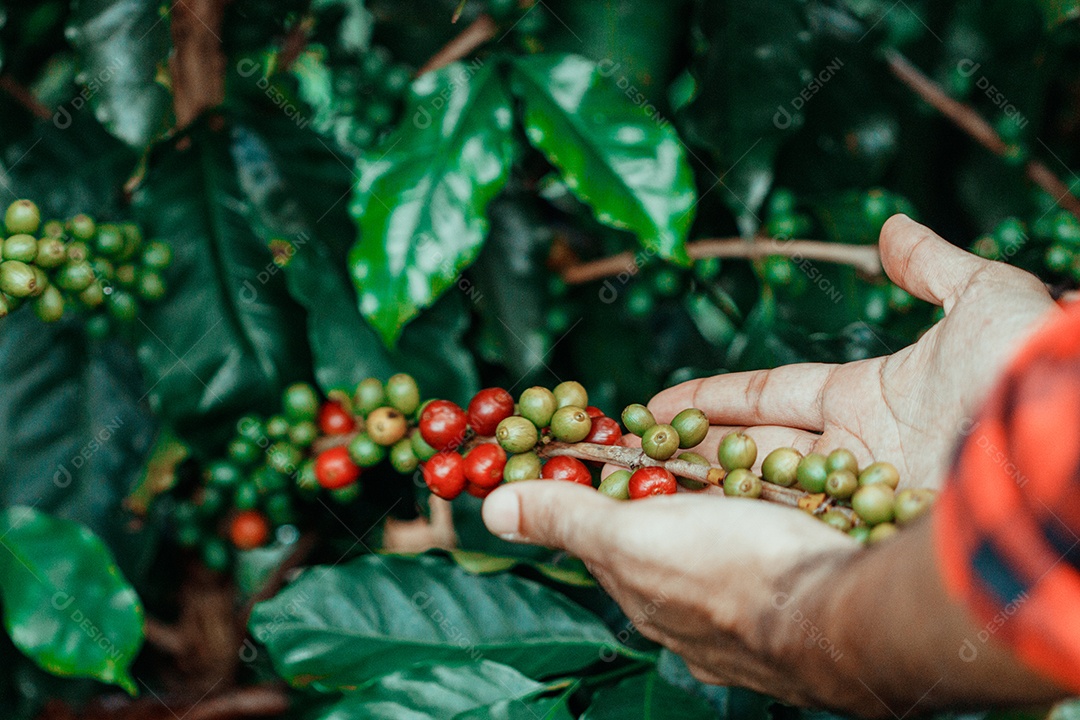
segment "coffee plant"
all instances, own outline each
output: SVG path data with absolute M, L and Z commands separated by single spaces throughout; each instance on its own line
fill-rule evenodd
M 649 503 L 676 491 L 753 498 L 808 513 L 868 545 L 884 542 L 931 506 L 934 496 L 882 457 L 864 466 L 845 447 L 804 455 L 789 447 L 761 454 L 749 434 L 729 432 L 714 452 L 702 450 L 709 419 L 692 406 L 661 424 L 642 402 L 685 379 L 805 361 L 851 361 L 893 352 L 914 341 L 941 316 L 884 277 L 875 241 L 890 215 L 905 212 L 980 255 L 1030 269 L 1060 298 L 1080 285 L 1078 0 L 891 2 L 884 0 L 269 0 L 40 0 L 0 3 L 0 208 L 0 610 L 0 706 L 9 718 L 692 718 L 813 720 L 829 713 L 791 708 L 753 691 L 700 684 L 676 655 L 645 640 L 576 557 L 491 536 L 480 521 L 481 500 L 502 483 L 539 478 L 580 483 L 614 499 Z

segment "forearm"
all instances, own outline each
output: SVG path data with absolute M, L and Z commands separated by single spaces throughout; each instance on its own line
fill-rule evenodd
M 826 568 L 797 580 L 793 594 L 811 618 L 819 618 L 822 635 L 835 650 L 827 659 L 812 664 L 821 704 L 861 715 L 901 717 L 942 707 L 1037 704 L 1061 698 L 1066 693 L 1025 667 L 991 637 L 980 641 L 979 631 L 968 612 L 947 596 L 937 567 L 930 522 L 923 522 L 877 548 L 833 558 Z

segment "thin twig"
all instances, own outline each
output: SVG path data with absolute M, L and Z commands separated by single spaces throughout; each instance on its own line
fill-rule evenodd
M 188 646 L 181 630 L 176 626 L 168 624 L 151 617 L 146 617 L 144 621 L 144 635 L 147 643 L 162 650 L 172 656 L 180 656 L 187 652 Z
M 687 254 L 694 260 L 709 258 L 737 258 L 756 259 L 771 256 L 780 256 L 854 266 L 861 273 L 868 276 L 880 276 L 882 269 L 877 245 L 852 245 L 813 240 L 784 240 L 762 236 L 751 240 L 736 238 L 705 239 L 686 243 Z M 636 273 L 639 263 L 638 254 L 627 252 L 567 267 L 562 270 L 563 280 L 569 284 L 579 284 L 625 273 L 632 275 Z
M 416 72 L 417 76 L 439 69 L 468 56 L 482 45 L 495 37 L 498 26 L 488 13 L 482 13 L 438 51 Z
M 968 135 L 996 155 L 1002 156 L 1010 149 L 994 128 L 973 108 L 951 97 L 936 83 L 898 52 L 892 50 L 885 52 L 886 63 L 893 75 L 922 99 L 940 112 Z M 1080 199 L 1073 195 L 1069 186 L 1060 179 L 1041 161 L 1033 159 L 1026 163 L 1025 174 L 1033 182 L 1054 197 L 1057 204 L 1080 219 Z
M 9 75 L 0 75 L 0 88 L 36 117 L 45 120 L 52 118 L 52 111 L 35 97 L 30 91 Z
M 224 2 L 220 0 L 188 0 L 173 4 L 170 20 L 173 53 L 169 59 L 169 68 L 173 91 L 173 101 L 177 130 L 186 127 L 206 109 L 220 105 L 224 100 L 224 81 L 226 61 L 222 51 L 220 38 Z

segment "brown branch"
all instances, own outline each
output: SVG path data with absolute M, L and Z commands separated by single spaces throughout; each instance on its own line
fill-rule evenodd
M 289 710 L 289 698 L 285 689 L 279 684 L 267 684 L 240 688 L 203 700 L 191 708 L 185 717 L 191 720 L 229 720 L 235 718 L 258 717 L 270 717 L 282 715 Z
M 882 269 L 877 245 L 852 245 L 813 240 L 784 240 L 767 237 L 758 237 L 751 241 L 739 238 L 705 239 L 687 243 L 686 248 L 688 255 L 695 260 L 710 258 L 735 258 L 756 259 L 771 256 L 779 256 L 854 266 L 859 272 L 869 276 L 881 275 Z M 638 271 L 639 256 L 629 251 L 600 259 L 563 268 L 562 277 L 567 284 L 579 284 L 625 273 L 632 275 Z
M 147 643 L 162 650 L 166 653 L 174 657 L 182 655 L 187 652 L 188 646 L 183 633 L 179 628 L 151 617 L 146 617 L 144 621 L 144 635 Z
M 36 117 L 40 119 L 47 120 L 52 118 L 53 112 L 36 98 L 30 91 L 9 75 L 0 75 L 0 88 Z
M 482 13 L 438 51 L 417 71 L 416 75 L 419 76 L 431 71 L 439 69 L 468 56 L 482 45 L 495 37 L 497 30 L 497 25 L 488 13 Z
M 220 0 L 187 0 L 173 4 L 171 12 L 171 32 L 174 51 L 168 61 L 172 84 L 174 109 L 177 129 L 185 128 L 206 109 L 220 105 L 224 100 L 224 83 L 226 60 L 221 48 L 221 32 L 224 2 Z
M 314 18 L 309 16 L 304 18 L 290 29 L 284 39 L 277 61 L 277 71 L 282 72 L 287 71 L 307 46 L 309 35 L 315 24 Z
M 304 563 L 316 544 L 316 536 L 311 532 L 300 535 L 292 552 L 275 569 L 246 603 L 239 616 L 241 633 L 245 632 L 248 620 L 253 609 L 256 604 L 273 596 L 281 587 L 292 570 Z
M 977 142 L 998 156 L 1004 155 L 1009 148 L 996 131 L 974 108 L 951 97 L 936 83 L 898 52 L 889 49 L 886 53 L 886 64 L 895 77 L 922 99 L 941 113 Z M 1061 180 L 1042 161 L 1030 160 L 1025 167 L 1025 173 L 1028 178 L 1055 198 L 1057 204 L 1080 219 L 1080 199 L 1073 195 L 1068 185 Z

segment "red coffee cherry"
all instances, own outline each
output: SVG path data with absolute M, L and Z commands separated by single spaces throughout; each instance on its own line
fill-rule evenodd
M 545 479 L 565 480 L 592 487 L 592 476 L 585 464 L 575 458 L 564 456 L 557 456 L 549 459 L 542 468 L 541 477 Z
M 326 450 L 319 454 L 315 462 L 315 471 L 317 480 L 320 486 L 329 490 L 338 489 L 353 484 L 358 478 L 360 474 L 360 468 L 350 459 L 346 446 L 337 446 Z
M 514 399 L 507 391 L 501 388 L 488 388 L 480 391 L 473 397 L 468 406 L 467 413 L 467 423 L 479 436 L 493 436 L 500 421 L 513 414 L 514 410 Z
M 426 405 L 420 417 L 419 427 L 422 438 L 431 446 L 440 451 L 445 451 L 456 447 L 463 441 L 467 425 L 466 413 L 456 404 L 447 400 L 433 400 Z
M 632 500 L 650 496 L 676 494 L 677 482 L 674 475 L 666 469 L 659 467 L 641 467 L 631 475 L 628 486 L 629 495 Z
M 481 499 L 485 498 L 494 491 L 495 487 L 482 488 L 471 483 L 466 484 L 465 492 L 474 497 Z
M 425 482 L 434 495 L 450 501 L 455 498 L 465 489 L 467 482 L 464 472 L 464 460 L 460 454 L 453 452 L 442 452 L 437 454 L 421 466 Z
M 604 417 L 604 413 L 598 408 L 594 406 L 587 406 L 585 409 L 589 417 L 593 419 L 601 417 Z
M 318 417 L 318 424 L 321 431 L 324 435 L 338 435 L 352 432 L 356 426 L 355 420 L 338 402 L 328 401 L 321 406 Z
M 622 432 L 618 422 L 611 418 L 604 416 L 600 416 L 593 419 L 591 428 L 589 434 L 584 438 L 584 442 L 605 445 L 617 445 L 620 441 L 622 436 Z
M 492 443 L 486 443 L 477 446 L 468 452 L 464 459 L 464 474 L 469 484 L 479 489 L 492 489 L 502 482 L 503 471 L 507 461 L 507 454 L 499 445 Z
M 269 528 L 266 518 L 258 510 L 247 510 L 236 514 L 230 525 L 229 535 L 235 547 L 242 550 L 248 550 L 260 547 L 265 544 L 269 534 Z

